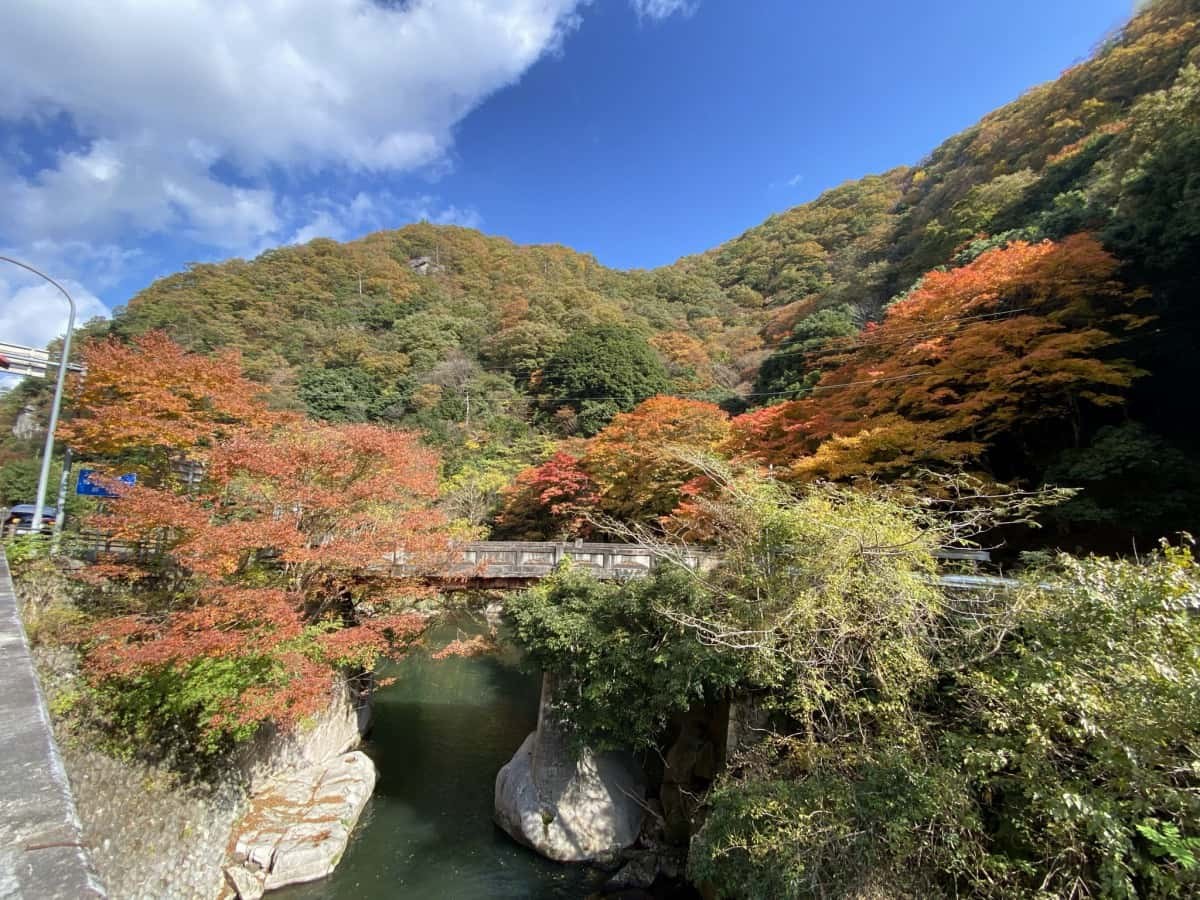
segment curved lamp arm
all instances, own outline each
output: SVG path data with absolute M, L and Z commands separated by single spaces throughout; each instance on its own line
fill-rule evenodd
M 11 263 L 38 276 L 58 289 L 67 300 L 70 310 L 67 328 L 60 358 L 54 396 L 46 436 L 31 528 L 33 534 L 40 533 L 44 509 L 44 503 L 54 445 L 54 437 L 59 415 L 67 372 L 76 313 L 76 306 L 74 300 L 63 286 L 49 276 L 28 264 L 5 256 L 0 256 L 0 261 Z M 61 518 L 63 510 L 58 510 L 57 517 Z

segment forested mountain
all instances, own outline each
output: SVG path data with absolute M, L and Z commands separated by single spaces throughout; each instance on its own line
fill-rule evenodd
M 268 252 L 254 260 L 198 266 L 157 282 L 133 298 L 111 327 L 121 337 L 161 327 L 189 349 L 239 348 L 253 374 L 272 385 L 282 405 L 304 404 L 312 413 L 333 419 L 411 421 L 427 426 L 468 421 L 467 396 L 471 396 L 471 419 L 477 426 L 509 415 L 524 416 L 520 397 L 537 392 L 537 374 L 570 336 L 593 326 L 622 325 L 631 340 L 651 343 L 671 376 L 659 389 L 730 395 L 744 373 L 744 354 L 760 346 L 757 295 L 723 290 L 710 279 L 676 266 L 651 272 L 618 272 L 599 265 L 594 258 L 557 246 L 520 246 L 470 230 L 422 223 L 343 244 L 324 239 Z
M 944 143 L 915 169 L 845 186 L 813 205 L 790 211 L 692 264 L 726 286 L 753 274 L 761 288 L 775 285 L 776 328 L 792 332 L 759 372 L 759 391 L 819 389 L 808 400 L 782 404 L 748 424 L 750 452 L 788 464 L 799 477 L 886 474 L 902 467 L 943 463 L 975 466 L 999 477 L 1055 481 L 1084 488 L 1084 493 L 1057 514 L 1096 540 L 1195 527 L 1197 435 L 1197 293 L 1200 281 L 1200 5 L 1192 0 L 1166 0 L 1150 5 L 1090 58 Z M 844 216 L 832 230 L 815 209 L 836 196 L 861 216 Z M 886 208 L 878 199 L 884 184 L 895 185 L 896 203 Z M 1035 244 L 1048 248 L 1043 262 L 1033 262 Z M 795 290 L 796 273 L 805 273 L 807 288 Z M 874 381 L 836 391 L 839 384 Z
M 714 402 L 737 417 L 724 450 L 771 462 L 786 478 L 897 476 L 909 467 L 967 467 L 997 478 L 1079 485 L 1086 492 L 1058 513 L 1058 521 L 1101 543 L 1188 527 L 1197 492 L 1197 297 L 1200 276 L 1200 1 L 1158 0 L 1081 63 L 952 137 L 917 165 L 850 182 L 776 216 L 716 249 L 655 271 L 619 272 L 561 246 L 521 246 L 467 229 L 418 224 L 342 244 L 322 239 L 241 260 L 195 266 L 145 288 L 103 329 L 122 338 L 161 328 L 188 349 L 239 348 L 250 375 L 270 385 L 275 403 L 336 421 L 385 421 L 417 426 L 448 451 L 445 477 L 470 496 L 471 519 L 488 519 L 497 490 L 524 464 L 552 453 L 554 440 L 592 436 L 615 414 L 658 392 Z

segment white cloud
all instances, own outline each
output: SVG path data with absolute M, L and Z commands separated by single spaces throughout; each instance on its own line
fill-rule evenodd
M 461 208 L 455 205 L 444 206 L 437 197 L 430 195 L 423 195 L 406 200 L 402 205 L 407 218 L 426 221 L 441 225 L 456 225 L 468 228 L 480 228 L 484 222 L 481 214 L 472 207 Z
M 305 244 L 317 238 L 328 238 L 340 241 L 346 239 L 347 231 L 345 225 L 332 214 L 326 211 L 320 211 L 312 219 L 295 231 L 286 242 L 290 244 Z
M 111 287 L 120 281 L 143 260 L 144 252 L 135 248 L 125 248 L 115 243 L 94 244 L 83 241 L 59 241 L 41 239 L 32 241 L 22 248 L 0 247 L 0 254 L 22 260 L 55 277 L 63 278 L 70 274 L 81 275 L 87 284 L 101 288 Z M 8 264 L 0 264 L 0 278 L 22 273 L 17 268 L 8 269 Z
M 56 167 L 44 170 L 28 180 L 9 175 L 0 186 L 0 194 L 12 234 L 35 235 L 46 241 L 89 241 L 96 236 L 131 235 L 170 231 L 210 245 L 233 249 L 279 227 L 273 191 L 225 184 L 209 174 L 204 166 L 194 164 L 190 155 L 179 156 L 146 140 L 97 139 L 84 151 L 59 154 Z
M 0 277 L 0 342 L 11 343 L 39 348 L 65 333 L 68 317 L 68 304 L 60 292 L 51 285 L 41 281 L 28 281 L 22 277 Z M 110 311 L 95 295 L 73 281 L 63 283 L 75 301 L 77 310 L 76 323 L 80 325 L 95 317 L 107 317 Z
M 690 16 L 699 8 L 699 0 L 630 0 L 630 3 L 640 20 L 650 19 L 656 21 L 660 21 L 676 14 L 686 17 Z
M 57 240 L 98 240 L 113 233 L 181 233 L 199 242 L 233 250 L 288 235 L 277 195 L 262 184 L 270 173 L 310 174 L 337 169 L 361 172 L 438 171 L 446 166 L 456 124 L 491 93 L 513 82 L 578 23 L 576 10 L 588 0 L 412 0 L 402 4 L 352 0 L 276 0 L 267 4 L 206 0 L 158 4 L 134 0 L 17 0 L 7 5 L 0 35 L 0 119 L 31 126 L 65 114 L 81 140 L 35 175 L 0 170 L 4 232 Z M 28 173 L 29 156 L 16 145 L 0 153 Z
M 0 36 L 0 245 L 19 245 L 10 255 L 40 264 L 57 277 L 74 277 L 83 319 L 108 312 L 92 292 L 117 284 L 128 267 L 157 236 L 187 240 L 226 254 L 253 255 L 270 246 L 325 236 L 343 238 L 416 218 L 478 226 L 480 213 L 426 196 L 398 200 L 385 190 L 348 199 L 302 187 L 322 174 L 362 176 L 417 171 L 434 181 L 452 168 L 453 127 L 490 94 L 516 81 L 539 57 L 556 51 L 589 0 L 240 0 L 181 0 L 162 4 L 135 0 L 9 0 Z M 41 345 L 62 331 L 50 287 L 0 280 L 0 340 Z M 40 143 L 65 129 L 72 134 L 56 148 Z
M 269 164 L 345 164 L 370 169 L 407 169 L 436 160 L 449 145 L 453 125 L 490 93 L 514 81 L 573 26 L 579 0 L 423 0 L 388 6 L 363 0 L 278 0 L 268 3 L 238 3 L 209 0 L 158 4 L 132 0 L 14 0 L 6 11 L 0 42 L 0 116 L 20 118 L 57 110 L 70 114 L 84 134 L 127 137 L 147 133 L 155 140 L 211 148 L 246 168 Z

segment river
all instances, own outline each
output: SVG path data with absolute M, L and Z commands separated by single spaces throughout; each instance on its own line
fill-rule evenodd
M 374 795 L 361 817 L 340 866 L 329 879 L 274 892 L 271 900 L 424 900 L 484 900 L 510 898 L 525 900 L 577 900 L 592 892 L 604 877 L 589 867 L 555 864 L 514 843 L 491 822 L 494 778 L 536 724 L 540 679 L 520 668 L 516 650 L 508 645 L 499 654 L 434 661 L 426 648 L 381 669 L 380 676 L 397 678 L 394 684 L 377 691 L 374 703 L 374 727 L 362 749 L 374 759 L 380 775 Z M 455 637 L 483 632 L 482 626 L 464 619 L 432 629 L 426 642 L 434 650 Z

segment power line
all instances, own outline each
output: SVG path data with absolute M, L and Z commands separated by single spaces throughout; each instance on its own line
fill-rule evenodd
M 794 355 L 832 355 L 884 343 L 883 337 L 889 338 L 912 339 L 936 334 L 941 326 L 974 320 L 1006 318 L 1033 309 L 1027 307 L 976 315 L 943 319 L 923 326 L 889 331 L 887 335 L 875 339 L 876 332 L 870 333 L 862 332 L 842 338 L 832 338 L 822 347 L 809 350 L 796 349 L 792 350 L 783 349 L 772 351 L 768 359 L 772 359 Z M 845 341 L 840 346 L 837 341 Z M 940 333 L 948 334 L 948 330 Z
M 731 390 L 728 399 L 743 399 L 793 396 L 836 390 L 843 388 L 930 377 L 940 373 L 929 371 L 913 373 L 825 385 L 818 384 L 807 388 L 798 388 L 786 390 L 738 393 Z M 944 319 L 918 327 L 890 332 L 888 337 L 912 340 L 937 333 L 948 334 L 947 325 L 956 325 L 961 322 L 990 319 L 995 320 L 1029 311 L 1030 307 L 1013 309 Z M 532 399 L 554 403 L 604 402 L 608 401 L 627 402 L 630 396 L 573 396 L 535 395 Z M 841 348 L 827 349 L 826 353 L 846 353 L 882 341 L 872 341 L 869 334 L 865 337 L 861 333 L 853 337 L 854 341 Z M 681 399 L 712 399 L 716 391 L 711 390 L 670 394 Z M 479 370 L 494 374 L 517 375 L 510 370 L 478 366 Z M 790 351 L 795 354 L 805 353 L 816 355 L 821 351 Z M 772 354 L 771 358 L 790 354 L 788 350 Z
M 961 322 L 1004 318 L 1030 311 L 1032 306 L 959 317 L 949 317 L 920 326 L 891 330 L 885 337 L 911 340 L 920 337 L 936 334 L 947 325 L 955 325 Z M 835 341 L 844 341 L 843 345 L 824 347 L 812 350 L 775 350 L 770 352 L 768 360 L 791 355 L 831 355 L 883 343 L 882 339 L 876 339 L 872 333 L 860 332 L 855 335 L 830 339 L 831 343 Z M 494 367 L 476 364 L 475 368 L 483 373 L 522 377 L 522 373 L 511 368 Z M 621 398 L 593 398 L 598 399 L 625 399 Z M 561 398 L 572 400 L 581 398 Z M 946 329 L 943 334 L 950 333 Z
M 806 389 L 813 392 L 834 390 L 847 387 L 860 386 L 933 376 L 940 373 L 932 371 L 922 371 L 913 373 L 852 381 L 829 385 L 818 385 Z M 631 396 L 606 396 L 566 397 L 548 395 L 539 395 L 531 399 L 554 402 L 615 401 L 628 401 Z M 794 389 L 782 391 L 736 393 L 731 391 L 731 396 L 726 399 L 794 395 L 800 393 L 805 389 Z M 681 399 L 710 399 L 716 391 L 675 393 L 663 395 Z

